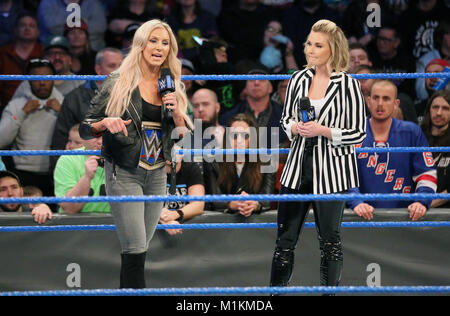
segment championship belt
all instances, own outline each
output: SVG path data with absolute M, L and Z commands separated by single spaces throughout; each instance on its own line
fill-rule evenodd
M 142 124 L 143 136 L 144 136 L 142 148 L 140 157 L 139 166 L 147 170 L 152 170 L 157 169 L 165 165 L 162 147 L 162 136 L 161 123 L 155 122 L 148 122 L 144 121 Z

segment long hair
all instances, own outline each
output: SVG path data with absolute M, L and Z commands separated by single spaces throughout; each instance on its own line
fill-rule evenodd
M 323 19 L 316 22 L 311 28 L 311 32 L 319 32 L 327 35 L 331 53 L 329 60 L 327 65 L 330 73 L 334 70 L 337 73 L 348 70 L 350 57 L 349 56 L 349 45 L 344 33 L 341 28 L 331 21 Z M 306 55 L 306 41 L 304 47 L 305 57 Z M 308 61 L 307 68 L 311 67 Z
M 432 128 L 431 116 L 430 111 L 431 105 L 436 98 L 441 97 L 450 105 L 450 91 L 444 89 L 436 92 L 429 98 L 425 111 L 424 117 L 423 121 L 421 125 L 422 130 L 429 142 L 431 147 L 447 146 L 449 145 L 450 139 L 449 133 L 445 133 L 448 136 L 439 138 L 437 141 L 432 141 L 433 139 L 431 132 Z M 450 131 L 450 127 L 446 131 Z
M 181 61 L 177 58 L 178 50 L 177 40 L 168 24 L 158 19 L 154 19 L 142 24 L 136 31 L 132 43 L 130 52 L 123 61 L 120 67 L 115 71 L 119 76 L 111 92 L 109 100 L 106 109 L 106 115 L 114 117 L 119 117 L 124 113 L 130 101 L 133 90 L 137 88 L 142 79 L 143 74 L 141 68 L 143 65 L 143 51 L 147 44 L 148 38 L 153 30 L 157 28 L 163 28 L 168 32 L 170 39 L 170 48 L 169 53 L 161 68 L 169 68 L 174 78 L 175 92 L 178 101 L 178 105 L 185 118 L 186 122 L 192 127 L 192 123 L 186 113 L 187 111 L 188 102 L 184 85 L 181 81 Z
M 261 163 L 259 159 L 255 162 L 250 162 L 247 154 L 240 179 L 242 179 L 243 190 L 254 194 L 259 193 L 262 184 Z M 233 185 L 236 185 L 235 181 L 237 174 L 235 162 L 227 162 L 224 158 L 222 162 L 219 163 L 219 169 L 220 171 L 217 183 L 222 192 L 232 194 L 237 192 L 231 192 L 233 188 Z M 253 118 L 244 113 L 240 113 L 232 117 L 228 125 L 229 128 L 234 122 L 244 122 L 251 128 L 256 129 L 256 124 Z M 225 147 L 227 143 L 226 137 L 231 136 L 224 132 L 224 138 L 223 143 Z M 250 137 L 255 136 L 250 133 Z M 250 140 L 250 144 L 255 143 Z

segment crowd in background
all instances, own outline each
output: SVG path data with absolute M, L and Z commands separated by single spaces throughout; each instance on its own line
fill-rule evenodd
M 0 74 L 67 75 L 107 75 L 118 68 L 128 51 L 135 31 L 145 21 L 155 18 L 166 20 L 177 36 L 184 74 L 290 74 L 306 65 L 303 45 L 313 24 L 320 19 L 332 20 L 344 30 L 350 45 L 350 74 L 442 72 L 450 68 L 450 2 L 442 0 L 365 0 L 359 1 L 337 0 L 85 0 L 0 0 Z M 64 81 L 0 81 L 0 149 L 101 149 L 101 140 L 87 142 L 78 137 L 77 128 L 88 108 L 90 100 L 101 85 L 101 81 L 68 80 Z M 250 80 L 246 81 L 184 81 L 186 92 L 190 100 L 189 115 L 202 121 L 203 131 L 212 127 L 214 138 L 222 148 L 249 148 L 254 146 L 252 128 L 279 126 L 288 81 Z M 104 195 L 104 177 L 100 156 L 49 157 L 18 157 L 2 157 L 0 168 L 16 174 L 19 187 L 32 186 L 40 190 L 32 191 L 34 195 L 54 196 Z M 262 160 L 248 162 L 248 157 L 237 157 L 236 162 L 198 163 L 181 163 L 177 168 L 178 195 L 276 193 L 284 160 L 281 155 L 278 169 L 271 173 L 261 173 Z M 429 79 L 391 79 L 396 88 L 396 96 L 400 101 L 393 113 L 394 118 L 420 125 L 430 146 L 450 146 L 450 112 L 448 86 L 433 77 Z M 243 202 L 167 205 L 161 217 L 161 223 L 179 222 L 201 214 L 204 210 L 219 210 L 248 216 L 277 206 L 253 201 Z M 109 205 L 100 203 L 75 204 L 66 203 L 52 209 L 71 214 L 79 212 L 109 212 Z M 449 153 L 434 153 L 438 177 L 437 192 L 446 192 L 449 185 L 445 179 L 450 162 Z M 288 147 L 289 143 L 280 127 L 275 136 L 268 132 L 266 145 Z M 81 20 L 77 25 L 71 24 L 73 11 L 67 8 L 72 3 L 79 4 Z M 359 80 L 368 106 L 373 80 Z M 381 11 L 378 16 L 367 7 L 377 3 Z M 432 109 L 437 98 L 440 109 L 436 115 Z M 438 201 L 430 206 L 446 206 L 446 201 Z M 0 185 L 1 196 L 7 196 L 6 190 Z M 225 133 L 227 127 L 232 133 Z

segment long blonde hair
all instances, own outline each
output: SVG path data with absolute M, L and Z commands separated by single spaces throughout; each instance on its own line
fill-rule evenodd
M 177 58 L 178 50 L 177 40 L 168 24 L 158 19 L 154 19 L 142 24 L 136 31 L 132 43 L 130 52 L 123 61 L 120 67 L 115 71 L 119 76 L 112 89 L 106 109 L 107 116 L 118 117 L 123 115 L 130 101 L 132 92 L 137 88 L 142 79 L 143 74 L 141 68 L 143 61 L 143 51 L 147 44 L 148 39 L 152 31 L 157 28 L 163 28 L 168 32 L 170 39 L 170 48 L 169 53 L 161 68 L 169 68 L 174 79 L 175 93 L 178 101 L 178 105 L 187 123 L 192 127 L 192 123 L 187 115 L 188 100 L 185 91 L 184 85 L 181 81 L 181 61 Z
M 323 19 L 316 22 L 311 28 L 311 32 L 319 32 L 327 35 L 329 44 L 331 51 L 331 55 L 328 61 L 327 65 L 330 72 L 333 70 L 336 72 L 340 72 L 348 70 L 350 57 L 349 56 L 349 47 L 347 39 L 342 29 L 333 22 L 325 19 Z M 306 56 L 306 42 L 304 51 Z M 308 63 L 307 68 L 312 66 Z

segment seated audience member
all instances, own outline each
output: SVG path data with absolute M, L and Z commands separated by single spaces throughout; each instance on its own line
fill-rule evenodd
M 264 48 L 261 53 L 259 60 L 264 66 L 268 68 L 271 73 L 281 73 L 285 69 L 298 69 L 298 67 L 293 54 L 294 46 L 291 40 L 282 34 L 282 26 L 280 22 L 276 20 L 272 20 L 266 26 L 263 39 L 264 44 Z
M 287 88 L 289 82 L 288 78 L 287 80 L 282 80 L 277 83 L 277 90 L 273 93 L 271 97 L 271 101 L 275 102 L 283 106 L 285 101 Z M 297 70 L 292 69 L 288 69 L 290 70 L 287 70 L 287 74 L 291 75 Z
M 224 156 L 220 162 L 204 163 L 205 181 L 205 187 L 208 194 L 238 194 L 242 195 L 255 194 L 271 194 L 274 192 L 275 180 L 275 173 L 270 173 L 264 172 L 262 164 L 258 158 L 254 156 L 244 155 L 239 154 L 231 156 Z M 225 148 L 234 149 L 241 149 L 258 148 L 257 141 L 256 125 L 253 119 L 244 113 L 240 113 L 232 118 L 225 134 L 223 143 Z M 246 201 L 233 201 L 229 202 L 212 202 L 207 209 L 215 211 L 222 211 L 226 213 L 238 213 L 246 217 L 265 211 L 270 210 L 270 202 Z
M 30 88 L 30 92 L 22 97 L 12 99 L 5 109 L 0 124 L 0 148 L 4 149 L 10 147 L 15 150 L 45 150 L 50 149 L 51 139 L 59 110 L 64 97 L 54 88 L 53 81 L 49 80 L 32 80 L 29 82 Z M 21 178 L 23 185 L 34 185 L 38 187 L 43 191 L 45 196 L 51 196 L 53 193 L 53 183 L 48 156 L 14 156 L 13 159 L 15 167 L 14 172 Z M 32 75 L 54 75 L 54 69 L 52 65 L 48 60 L 42 59 L 34 59 L 30 61 L 27 70 L 27 74 Z
M 201 196 L 205 194 L 205 190 L 203 176 L 203 168 L 201 163 L 195 162 L 190 162 L 178 161 L 176 167 L 176 190 L 175 195 L 180 196 Z M 162 224 L 181 224 L 185 221 L 199 215 L 203 214 L 205 202 L 201 201 L 193 201 L 188 203 L 184 202 L 166 202 L 163 207 L 159 222 Z M 170 194 L 169 189 L 170 185 L 172 169 L 168 163 L 166 167 L 168 175 L 167 184 L 167 195 Z M 171 235 L 180 234 L 182 233 L 182 229 L 165 229 Z
M 71 70 L 74 74 L 83 75 L 94 75 L 94 70 L 96 51 L 92 50 L 89 37 L 88 27 L 85 21 L 81 19 L 81 24 L 79 27 L 77 26 L 70 27 L 66 24 L 64 28 L 64 36 L 68 39 L 70 46 L 70 52 L 72 56 L 72 61 Z
M 0 198 L 19 198 L 24 197 L 24 192 L 19 177 L 15 174 L 9 171 L 0 171 Z M 45 204 L 41 203 L 34 207 L 30 208 L 24 205 L 18 204 L 0 204 L 0 212 L 30 212 L 34 219 L 37 223 L 41 224 L 45 223 L 47 219 L 52 219 L 52 213 L 49 207 Z
M 90 106 L 90 101 L 100 86 L 104 82 L 101 80 L 99 81 L 89 81 L 70 92 L 64 99 L 56 123 L 53 135 L 51 148 L 55 150 L 61 150 L 65 148 L 68 138 L 70 129 L 76 124 L 81 123 Z M 97 53 L 95 63 L 95 71 L 97 75 L 108 75 L 115 70 L 121 65 L 123 58 L 121 51 L 115 48 L 104 48 Z M 56 164 L 57 157 L 53 155 L 51 159 L 52 165 Z
M 64 155 L 59 158 L 54 171 L 55 196 L 60 197 L 95 196 L 102 196 L 106 195 L 105 184 L 104 161 L 102 157 L 97 156 L 75 155 Z M 108 202 L 96 203 L 69 203 L 60 203 L 60 212 L 69 214 L 84 213 L 110 213 L 110 206 Z M 102 137 L 98 137 L 90 140 L 83 140 L 84 146 L 78 150 L 101 150 L 102 144 Z
M 376 153 L 372 154 L 364 153 L 358 154 L 357 158 L 360 187 L 351 189 L 350 193 L 409 193 L 415 188 L 415 193 L 436 193 L 436 171 L 431 153 L 425 152 L 423 153 Z M 372 86 L 369 104 L 369 108 L 371 115 L 367 120 L 367 135 L 361 147 L 375 147 L 379 148 L 392 147 L 428 147 L 428 141 L 418 125 L 410 122 L 401 121 L 392 117 L 395 108 L 399 106 L 396 87 L 392 82 L 385 80 L 378 80 Z M 408 208 L 411 220 L 415 221 L 424 216 L 431 201 L 385 201 L 381 200 L 371 201 L 354 200 L 347 202 L 348 207 L 352 208 L 357 215 L 369 220 L 373 218 L 374 208 Z
M 1 11 L 0 20 L 0 45 L 4 45 L 9 43 L 14 40 L 14 30 L 15 24 L 20 14 L 24 10 L 23 1 L 19 0 L 2 0 L 0 3 L 0 13 Z
M 78 123 L 73 126 L 69 131 L 69 135 L 67 143 L 66 142 L 65 150 L 74 150 L 80 148 L 84 146 L 84 142 L 82 138 L 80 137 L 78 129 L 79 129 L 80 124 Z
M 215 93 L 211 90 L 202 88 L 196 91 L 192 97 L 193 107 L 193 116 L 195 120 L 201 120 L 202 126 L 202 135 L 205 139 L 209 139 L 213 136 L 216 143 L 216 148 L 222 148 L 223 134 L 224 136 L 225 131 L 224 127 L 220 125 L 218 121 L 220 109 L 220 105 L 218 101 Z
M 126 28 L 121 37 L 120 48 L 121 52 L 124 57 L 128 54 L 131 48 L 133 38 L 136 31 L 140 26 L 142 24 L 136 23 L 130 23 Z
M 450 62 L 450 21 L 441 21 L 441 23 L 433 34 L 434 39 L 435 43 L 435 48 L 421 57 L 416 64 L 416 73 L 421 73 L 425 72 L 426 66 L 434 59 L 441 59 Z M 417 78 L 415 81 L 416 96 L 419 101 L 426 100 L 430 96 L 427 91 L 425 87 L 425 78 Z
M 187 80 L 183 79 L 182 82 L 184 83 L 185 87 L 186 94 L 188 98 L 189 104 L 188 102 L 187 114 L 192 116 L 193 112 L 192 97 L 194 92 L 197 90 L 195 81 L 191 80 Z M 181 59 L 182 65 L 182 76 L 190 76 L 195 74 L 195 69 L 192 62 L 190 60 L 186 59 Z
M 65 37 L 61 36 L 54 36 L 49 39 L 44 46 L 44 58 L 51 62 L 55 70 L 55 75 L 74 75 L 71 71 L 72 61 L 72 57 L 70 52 L 69 43 Z M 54 83 L 56 89 L 64 96 L 85 82 L 82 80 L 55 80 Z M 17 88 L 14 94 L 13 98 L 24 96 L 30 90 L 28 81 L 23 81 Z
M 90 32 L 90 39 L 93 50 L 97 51 L 105 46 L 104 39 L 104 35 L 107 25 L 106 20 L 105 11 L 100 0 L 91 0 L 87 1 L 79 0 L 41 0 L 39 5 L 37 14 L 38 16 L 41 42 L 46 42 L 48 38 L 54 35 L 63 35 L 64 27 L 69 21 L 74 23 L 74 9 L 67 10 L 69 4 L 74 3 L 79 5 L 79 13 L 78 17 L 82 17 L 88 25 Z
M 446 90 L 440 90 L 432 95 L 429 100 L 425 113 L 424 119 L 421 126 L 424 133 L 431 147 L 450 147 L 450 130 L 449 126 L 450 120 L 450 91 Z M 434 152 L 433 157 L 435 162 L 435 166 L 437 170 L 437 193 L 450 193 L 450 152 Z M 433 200 L 431 204 L 431 208 L 442 207 L 449 208 L 450 204 L 448 200 Z
M 267 135 L 266 144 L 259 144 L 266 148 L 277 147 L 287 138 L 285 133 L 280 127 L 280 123 L 282 112 L 282 106 L 275 102 L 271 101 L 270 96 L 273 91 L 273 87 L 269 80 L 247 80 L 245 90 L 246 96 L 245 100 L 237 104 L 229 111 L 224 115 L 219 117 L 219 121 L 222 125 L 226 126 L 229 120 L 238 113 L 245 113 L 253 118 L 256 123 L 256 127 L 262 127 L 267 128 Z M 254 69 L 247 73 L 255 75 L 260 74 L 268 74 L 265 69 Z M 277 132 L 279 137 L 275 137 Z
M 439 73 L 443 71 L 445 67 L 450 67 L 450 63 L 442 59 L 434 59 L 429 62 L 425 69 L 425 73 Z M 433 88 L 436 84 L 440 78 L 425 78 L 425 88 L 427 92 L 430 96 L 436 92 L 434 88 Z M 417 115 L 419 119 L 419 124 L 422 121 L 424 114 L 425 109 L 429 99 L 425 99 L 415 105 Z
M 27 63 L 32 59 L 41 57 L 43 49 L 38 40 L 39 36 L 39 32 L 36 19 L 32 14 L 24 13 L 18 17 L 15 27 L 14 35 L 14 41 L 11 43 L 0 47 L 0 74 L 17 75 L 21 75 L 25 74 Z M 16 89 L 19 85 L 21 81 L 11 80 L 0 81 L 0 114 L 11 99 Z
M 367 50 L 365 46 L 357 42 L 349 44 L 349 53 L 350 57 L 349 64 L 349 68 L 348 72 L 351 73 L 356 73 L 356 67 L 363 65 L 369 66 L 370 67 L 372 66 L 372 62 L 370 61 L 369 56 Z

